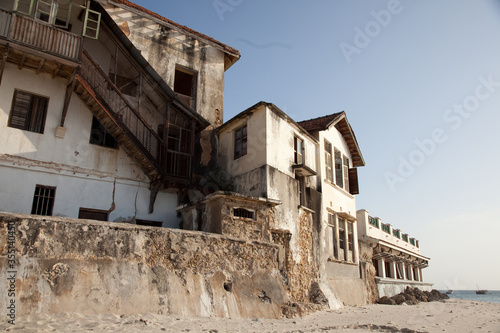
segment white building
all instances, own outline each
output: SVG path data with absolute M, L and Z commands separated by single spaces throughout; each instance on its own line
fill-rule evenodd
M 238 52 L 213 39 L 174 23 L 128 1 L 104 1 L 8 0 L 0 3 L 0 129 L 0 184 L 0 210 L 11 212 L 86 218 L 111 221 L 122 221 L 168 227 L 179 227 L 180 220 L 175 210 L 192 179 L 203 155 L 207 162 L 211 154 L 199 148 L 203 130 L 209 126 L 219 123 L 222 116 L 224 71 L 240 57 Z M 145 54 L 152 59 L 146 59 L 140 52 L 148 39 L 159 54 Z M 172 51 L 172 44 L 178 45 L 180 39 L 182 47 Z M 119 21 L 124 16 L 129 25 Z M 130 40 L 137 41 L 137 48 Z M 195 154 L 195 148 L 203 152 Z M 156 61 L 160 55 L 163 62 Z
M 318 186 L 321 196 L 321 209 L 318 213 L 319 219 L 318 233 L 319 237 L 319 270 L 324 282 L 335 292 L 344 304 L 357 305 L 366 303 L 367 297 L 364 278 L 363 274 L 360 274 L 357 229 L 355 195 L 359 193 L 357 169 L 365 164 L 354 133 L 347 119 L 345 111 L 297 123 L 309 132 L 318 142 L 317 162 Z
M 272 208 L 270 226 L 272 240 L 285 246 L 288 250 L 287 271 L 297 289 L 297 300 L 304 300 L 312 282 L 319 282 L 331 305 L 346 304 L 366 304 L 365 282 L 360 275 L 357 243 L 356 211 L 354 194 L 358 194 L 357 173 L 355 167 L 362 166 L 364 162 L 355 137 L 344 112 L 297 123 L 273 104 L 260 102 L 229 120 L 217 130 L 219 137 L 219 166 L 232 177 L 235 192 L 281 203 Z
M 375 281 L 377 285 L 380 297 L 385 296 L 390 297 L 403 292 L 406 287 L 416 287 L 422 290 L 430 291 L 433 284 L 424 282 L 422 269 L 428 266 L 430 258 L 421 255 L 420 246 L 419 241 L 398 229 L 393 228 L 391 224 L 382 223 L 380 218 L 370 216 L 367 210 L 362 209 L 357 211 L 359 241 L 367 243 L 372 249 L 372 258 L 376 273 Z

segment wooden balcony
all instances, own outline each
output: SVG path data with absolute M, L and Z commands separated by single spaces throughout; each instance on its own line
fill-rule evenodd
M 21 68 L 30 68 L 38 72 L 43 72 L 66 78 L 70 78 L 74 72 L 79 63 L 81 55 L 83 38 L 71 33 L 54 27 L 44 22 L 3 10 L 0 10 L 0 51 L 6 61 L 17 65 Z

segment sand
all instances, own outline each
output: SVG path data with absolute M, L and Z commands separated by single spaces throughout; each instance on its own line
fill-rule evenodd
M 2 320 L 0 327 L 0 331 L 39 332 L 204 332 L 220 333 L 225 332 L 342 332 L 356 333 L 373 332 L 483 332 L 500 333 L 500 304 L 453 299 L 440 302 L 422 303 L 412 306 L 370 305 L 317 312 L 302 318 L 277 320 L 263 319 L 199 318 L 176 316 L 165 316 L 154 314 L 121 315 L 107 314 L 96 315 L 84 314 L 42 314 L 22 316 L 17 316 L 15 327 Z

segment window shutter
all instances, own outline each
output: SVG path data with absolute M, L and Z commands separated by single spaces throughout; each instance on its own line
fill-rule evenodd
M 350 168 L 349 171 L 349 189 L 351 194 L 356 195 L 354 194 L 359 194 L 359 188 L 358 181 L 357 168 Z
M 16 0 L 14 12 L 15 11 L 22 14 L 24 14 L 30 16 L 31 16 L 33 8 L 33 4 L 34 0 Z
M 26 93 L 18 91 L 15 91 L 11 114 L 9 124 L 10 127 L 17 128 L 22 130 L 26 130 L 29 128 L 30 118 L 31 94 Z
M 82 36 L 94 39 L 98 39 L 100 23 L 101 15 L 99 12 L 88 9 L 86 9 L 85 19 L 84 23 L 83 32 Z

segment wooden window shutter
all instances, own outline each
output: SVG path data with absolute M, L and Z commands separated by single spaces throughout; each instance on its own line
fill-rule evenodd
M 356 195 L 354 194 L 359 194 L 359 190 L 358 179 L 357 168 L 350 168 L 349 171 L 349 189 L 351 194 Z

